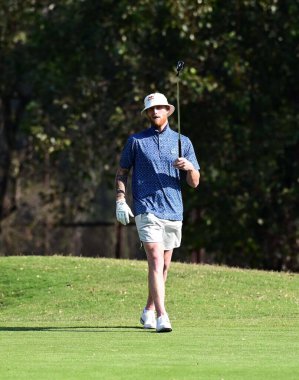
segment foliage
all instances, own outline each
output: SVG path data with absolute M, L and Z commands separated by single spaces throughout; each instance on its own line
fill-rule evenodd
M 238 2 L 238 9 L 233 5 L 213 11 L 210 16 L 209 47 L 210 51 L 201 70 L 202 76 L 210 79 L 214 86 L 205 89 L 199 111 L 196 102 L 187 105 L 190 126 L 196 115 L 200 121 L 200 133 L 194 132 L 195 139 L 202 140 L 199 151 L 203 162 L 206 166 L 203 171 L 204 179 L 202 192 L 204 207 L 198 207 L 197 218 L 202 228 L 197 243 L 198 247 L 208 247 L 213 252 L 217 252 L 217 260 L 230 264 L 245 265 L 276 269 L 298 265 L 298 246 L 296 242 L 298 231 L 296 208 L 298 193 L 296 186 L 298 182 L 298 164 L 295 157 L 298 152 L 298 117 L 296 102 L 298 91 L 295 84 L 299 78 L 293 53 L 297 50 L 298 30 L 295 20 L 298 14 L 298 4 L 277 2 Z
M 121 148 L 127 135 L 144 127 L 146 123 L 139 115 L 144 96 L 151 91 L 163 91 L 173 104 L 176 97 L 175 63 L 179 59 L 185 60 L 187 66 L 181 77 L 181 115 L 183 132 L 193 141 L 202 169 L 202 183 L 197 193 L 185 188 L 185 250 L 180 251 L 184 260 L 194 251 L 205 250 L 209 260 L 225 264 L 265 268 L 298 270 L 298 217 L 295 210 L 298 205 L 298 88 L 298 28 L 299 2 L 289 0 L 245 0 L 226 3 L 216 0 L 201 1 L 181 0 L 152 1 L 140 0 L 134 3 L 124 0 L 118 2 L 86 0 L 43 1 L 25 0 L 21 2 L 1 0 L 1 48 L 3 59 L 0 64 L 1 100 L 0 132 L 5 138 L 1 138 L 2 162 L 6 162 L 7 171 L 0 174 L 0 201 L 1 207 L 10 190 L 4 179 L 19 181 L 26 187 L 37 181 L 44 183 L 42 198 L 51 210 L 51 222 L 63 220 L 72 221 L 89 215 L 100 219 L 94 199 L 99 183 L 112 182 Z M 170 125 L 176 126 L 173 118 Z

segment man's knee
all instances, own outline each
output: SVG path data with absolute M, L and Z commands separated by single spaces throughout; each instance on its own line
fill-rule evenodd
M 159 245 L 155 244 L 148 244 L 145 248 L 146 250 L 149 267 L 151 269 L 155 271 L 161 271 L 162 273 L 164 266 L 164 261 L 163 254 Z
M 167 273 L 169 269 L 171 262 L 172 254 L 172 250 L 166 250 L 168 251 L 164 251 L 164 262 L 163 273 Z
M 170 262 L 166 263 L 164 261 L 163 272 L 163 273 L 167 273 L 169 269 L 170 265 Z
M 164 264 L 162 259 L 157 255 L 152 255 L 152 256 L 148 258 L 148 260 L 149 268 L 154 271 L 160 272 L 164 271 Z

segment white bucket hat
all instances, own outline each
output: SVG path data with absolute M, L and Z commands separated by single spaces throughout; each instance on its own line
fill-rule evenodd
M 175 111 L 175 107 L 173 105 L 169 104 L 166 97 L 161 93 L 155 92 L 157 93 L 153 93 L 146 96 L 144 100 L 144 108 L 141 112 L 141 114 L 148 109 L 154 106 L 162 105 L 163 106 L 167 106 L 169 107 L 168 116 L 169 116 Z

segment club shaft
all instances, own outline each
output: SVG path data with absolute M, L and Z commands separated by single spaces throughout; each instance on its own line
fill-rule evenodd
M 180 106 L 179 89 L 179 76 L 177 76 L 177 103 L 178 121 L 178 145 L 179 157 L 183 156 L 182 155 L 181 142 L 181 136 L 180 119 Z

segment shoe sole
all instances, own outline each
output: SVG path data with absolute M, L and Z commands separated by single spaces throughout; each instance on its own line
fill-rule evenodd
M 157 333 L 165 333 L 173 331 L 172 330 L 172 328 L 163 328 L 159 330 L 156 330 Z

